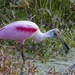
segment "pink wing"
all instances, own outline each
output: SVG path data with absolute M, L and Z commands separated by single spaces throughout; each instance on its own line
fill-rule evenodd
M 38 28 L 36 27 L 31 26 L 33 25 L 13 25 L 9 26 L 6 26 L 0 29 L 0 39 L 6 39 L 13 40 L 22 41 L 32 37 L 32 35 L 33 37 L 36 32 L 37 32 Z

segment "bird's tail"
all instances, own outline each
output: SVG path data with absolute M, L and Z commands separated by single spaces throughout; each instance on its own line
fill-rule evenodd
M 0 40 L 2 36 L 3 29 L 6 29 L 4 28 L 0 28 Z
M 0 32 L 1 31 L 5 28 L 0 28 Z

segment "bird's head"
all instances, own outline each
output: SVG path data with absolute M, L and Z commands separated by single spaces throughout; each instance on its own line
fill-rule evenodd
M 55 28 L 56 29 L 52 29 L 53 37 L 56 38 L 61 38 L 61 33 L 59 29 Z
M 57 38 L 61 38 L 61 33 L 59 29 L 56 28 L 54 29 L 49 30 L 46 34 L 49 36 L 47 37 Z
M 68 45 L 67 45 L 61 35 L 61 33 L 59 29 L 56 28 L 54 29 L 49 30 L 46 34 L 48 35 L 48 37 L 56 38 L 60 39 L 63 45 L 63 47 L 65 51 L 66 55 L 68 53 L 69 49 Z

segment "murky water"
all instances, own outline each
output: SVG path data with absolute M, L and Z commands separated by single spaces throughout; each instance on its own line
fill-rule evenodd
M 54 59 L 49 59 L 46 63 L 42 63 L 38 60 L 35 60 L 34 62 L 38 69 L 39 73 L 39 75 L 46 75 L 50 68 L 54 66 L 57 72 L 61 72 L 61 73 L 66 71 L 71 65 L 75 64 L 75 49 L 73 48 L 71 49 L 70 50 L 66 57 L 63 56 L 63 57 L 60 55 L 58 56 Z

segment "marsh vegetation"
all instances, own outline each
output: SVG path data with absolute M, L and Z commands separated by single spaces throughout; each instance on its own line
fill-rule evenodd
M 54 66 L 58 72 L 63 72 L 71 65 L 75 64 L 75 45 L 75 0 L 73 3 L 73 0 L 0 0 L 0 27 L 2 27 L 9 23 L 20 20 L 29 20 L 35 22 L 39 27 L 42 32 L 45 32 L 53 28 L 57 28 L 62 32 L 62 36 L 68 45 L 70 49 L 68 54 L 66 56 L 64 53 L 63 47 L 61 41 L 57 39 L 47 39 L 41 42 L 42 43 L 38 43 L 32 42 L 34 41 L 30 39 L 25 42 L 25 49 L 24 51 L 26 56 L 28 56 L 32 58 L 27 60 L 25 64 L 23 64 L 20 52 L 20 44 L 18 44 L 16 54 L 13 53 L 14 47 L 13 48 L 15 41 L 1 40 L 0 41 L 0 75 L 4 75 L 2 74 L 9 75 L 42 75 L 46 75 L 48 73 L 49 69 L 53 67 Z

